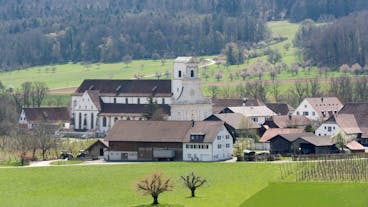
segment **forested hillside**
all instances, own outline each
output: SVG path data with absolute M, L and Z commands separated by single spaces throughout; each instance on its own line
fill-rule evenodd
M 265 24 L 267 20 L 289 19 L 294 22 L 309 18 L 316 20 L 325 20 L 343 16 L 355 11 L 368 8 L 368 1 L 363 0 L 220 0 L 87 0 L 0 0 L 0 70 L 11 70 L 36 65 L 43 65 L 70 62 L 114 62 L 131 59 L 172 57 L 180 55 L 206 55 L 219 53 L 228 42 L 258 42 L 270 36 Z
M 361 72 L 362 66 L 368 65 L 368 26 L 367 22 L 368 16 L 368 11 L 355 13 L 347 17 L 342 18 L 330 24 L 321 25 L 317 25 L 312 21 L 306 21 L 302 23 L 295 39 L 295 45 L 301 48 L 304 56 L 304 59 L 312 61 L 314 64 L 322 66 L 340 66 L 345 64 L 350 65 L 354 65 L 353 69 L 355 73 Z M 342 72 L 347 72 L 343 68 L 341 68 Z

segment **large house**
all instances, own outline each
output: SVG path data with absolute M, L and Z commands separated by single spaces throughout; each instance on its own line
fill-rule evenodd
M 170 120 L 202 120 L 212 114 L 212 105 L 210 101 L 202 95 L 201 84 L 198 74 L 198 66 L 192 57 L 179 57 L 174 61 L 173 80 L 85 80 L 72 95 L 72 103 L 71 110 L 74 123 L 74 129 L 83 131 L 92 130 L 104 133 L 113 126 L 116 121 L 121 120 L 144 120 L 143 114 L 150 100 L 158 104 L 164 118 Z
M 354 117 L 361 132 L 360 136 L 358 136 L 357 141 L 363 145 L 368 146 L 368 103 L 348 103 L 340 110 L 339 115 L 348 114 L 354 115 Z
M 362 133 L 356 120 L 354 115 L 352 114 L 339 114 L 332 116 L 318 127 L 315 131 L 316 136 L 333 136 L 342 131 L 347 135 L 352 136 L 352 138 L 356 138 L 360 136 L 361 132 Z
M 322 121 L 328 119 L 331 115 L 336 114 L 340 111 L 343 106 L 343 105 L 340 100 L 336 97 L 315 97 L 313 98 L 305 98 L 294 111 L 293 115 L 302 115 L 313 121 Z
M 37 126 L 40 125 L 54 125 L 60 128 L 68 129 L 70 125 L 70 113 L 67 107 L 41 107 L 39 108 L 23 108 L 19 118 L 18 123 L 21 128 L 32 129 Z
M 244 116 L 248 117 L 254 122 L 260 125 L 264 124 L 265 122 L 273 116 L 276 115 L 274 112 L 264 105 L 262 106 L 247 106 L 229 107 L 225 108 L 221 113 L 238 113 L 243 115 Z
M 225 127 L 224 122 L 218 121 L 123 121 L 121 120 L 116 122 L 112 129 L 108 133 L 104 140 L 108 142 L 108 150 L 105 154 L 105 159 L 111 161 L 119 161 L 126 160 L 131 161 L 135 160 L 144 161 L 168 160 L 183 161 L 213 161 L 230 159 L 232 156 L 233 142 L 233 138 L 230 133 Z
M 243 138 L 247 137 L 247 138 L 251 135 L 258 135 L 259 133 L 260 125 L 257 124 L 252 121 L 247 117 L 241 114 L 237 113 L 224 113 L 220 114 L 214 114 L 205 119 L 207 121 L 222 121 L 224 122 L 226 127 L 231 134 L 232 134 L 234 138 Z

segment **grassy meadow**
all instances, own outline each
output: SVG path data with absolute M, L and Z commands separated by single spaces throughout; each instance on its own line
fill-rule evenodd
M 238 206 L 254 194 L 267 186 L 269 182 L 278 180 L 280 176 L 278 166 L 274 164 L 258 163 L 180 163 L 170 162 L 168 163 L 134 163 L 126 165 L 80 166 L 61 166 L 26 168 L 6 168 L 0 169 L 0 198 L 2 206 L 25 206 L 30 207 L 35 206 L 39 207 L 48 206 L 59 207 L 70 206 L 107 206 L 111 207 L 118 206 L 148 206 L 152 201 L 150 196 L 143 196 L 135 191 L 135 184 L 141 179 L 149 175 L 154 171 L 162 171 L 166 177 L 171 177 L 174 183 L 174 191 L 163 193 L 159 198 L 160 203 L 169 206 L 208 207 Z M 197 191 L 197 198 L 190 198 L 190 191 L 184 187 L 180 180 L 179 176 L 188 174 L 192 171 L 206 178 L 209 182 Z
M 257 193 L 249 199 L 244 202 L 240 207 L 263 207 L 267 206 L 278 207 L 311 207 L 309 206 L 337 207 L 368 206 L 368 199 L 366 195 L 368 191 L 368 183 L 271 183 L 269 186 Z

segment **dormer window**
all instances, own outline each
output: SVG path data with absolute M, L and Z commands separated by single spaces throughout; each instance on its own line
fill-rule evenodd
M 190 137 L 190 142 L 203 142 L 204 138 L 205 138 L 205 134 L 191 134 Z
M 178 71 L 178 76 L 179 78 L 182 77 L 182 71 Z

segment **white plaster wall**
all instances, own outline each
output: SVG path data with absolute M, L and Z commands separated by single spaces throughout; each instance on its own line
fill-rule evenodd
M 172 120 L 188 120 L 201 121 L 203 120 L 212 114 L 212 105 L 210 104 L 174 104 L 176 105 L 171 105 L 171 115 L 169 119 Z
M 233 142 L 232 138 L 230 134 L 226 129 L 224 126 L 221 131 L 218 134 L 218 136 L 221 136 L 221 140 L 218 140 L 217 137 L 213 143 L 213 156 L 212 160 L 214 161 L 219 160 L 231 159 L 232 158 Z M 219 143 L 221 145 L 221 149 L 218 148 Z M 229 144 L 229 147 L 227 148 L 226 149 L 226 144 Z M 226 139 L 226 135 L 228 135 L 228 139 Z
M 211 143 L 183 143 L 183 160 L 186 161 L 212 161 L 212 147 L 213 147 Z M 196 146 L 204 145 L 208 145 L 208 149 L 193 148 L 189 148 L 185 147 L 188 145 L 198 145 Z
M 320 136 L 333 136 L 337 134 L 341 129 L 337 124 L 331 123 L 325 123 L 323 124 L 319 127 L 316 129 L 315 134 L 315 135 Z M 328 131 L 329 127 L 331 128 L 331 131 Z
M 303 112 L 308 112 L 308 116 L 304 115 L 305 117 L 311 120 L 317 121 L 321 119 L 320 118 L 318 114 L 310 104 L 305 100 L 303 100 L 300 104 L 295 110 L 293 114 L 294 115 L 303 115 Z M 314 115 L 313 113 L 314 111 Z

